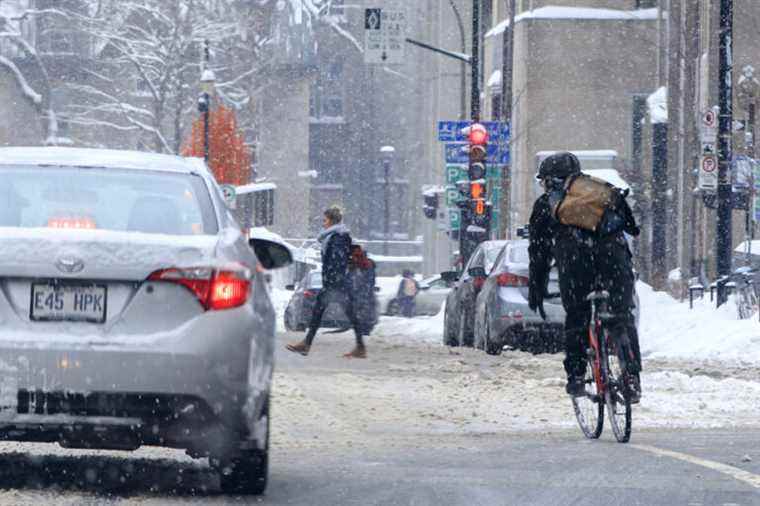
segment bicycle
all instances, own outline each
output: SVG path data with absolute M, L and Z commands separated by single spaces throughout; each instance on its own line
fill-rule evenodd
M 589 346 L 587 350 L 587 365 L 584 380 L 586 387 L 586 395 L 572 398 L 576 418 L 583 433 L 589 439 L 599 439 L 603 429 L 605 405 L 608 412 L 608 416 L 614 435 L 618 442 L 624 443 L 630 440 L 632 420 L 631 391 L 634 379 L 632 374 L 628 370 L 628 365 L 636 362 L 626 334 L 621 337 L 610 335 L 606 324 L 614 317 L 608 310 L 609 292 L 602 290 L 596 290 L 587 296 L 592 305 L 592 312 L 589 327 Z
M 758 287 L 755 283 L 755 279 L 756 271 L 749 267 L 740 267 L 734 271 L 730 278 L 735 285 L 736 302 L 739 319 L 749 319 L 758 309 L 758 304 L 759 300 L 758 293 Z

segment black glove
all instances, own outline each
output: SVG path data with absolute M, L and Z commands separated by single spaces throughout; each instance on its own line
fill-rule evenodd
M 529 289 L 529 307 L 533 312 L 538 312 L 542 319 L 546 321 L 546 314 L 543 305 L 543 293 L 538 289 L 531 286 Z

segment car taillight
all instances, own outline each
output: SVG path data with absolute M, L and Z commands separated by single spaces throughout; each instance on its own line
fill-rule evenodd
M 503 287 L 515 287 L 528 286 L 529 280 L 527 277 L 519 276 L 508 272 L 504 272 L 497 275 L 497 282 L 498 286 Z
M 96 224 L 94 220 L 90 218 L 79 218 L 59 217 L 49 218 L 47 226 L 50 228 L 69 229 L 96 229 Z
M 198 299 L 205 310 L 223 310 L 241 306 L 247 301 L 250 288 L 250 282 L 245 271 L 214 270 L 209 268 L 193 268 L 183 269 L 171 268 L 154 272 L 148 277 L 147 281 L 158 281 L 176 283 L 190 290 Z
M 304 290 L 303 295 L 306 298 L 311 298 L 316 296 L 317 295 L 316 292 L 308 290 Z
M 473 283 L 474 287 L 476 290 L 480 290 L 483 286 L 485 284 L 486 278 L 482 277 L 477 277 L 473 278 Z

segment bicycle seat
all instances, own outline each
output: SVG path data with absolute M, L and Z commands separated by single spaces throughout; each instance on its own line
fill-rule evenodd
M 586 298 L 586 300 L 590 301 L 601 300 L 605 300 L 609 298 L 609 293 L 605 290 L 597 290 L 595 291 L 590 293 Z

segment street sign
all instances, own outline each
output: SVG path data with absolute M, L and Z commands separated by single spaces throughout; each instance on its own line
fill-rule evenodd
M 438 121 L 438 140 L 442 142 L 464 142 L 468 141 L 467 135 L 462 131 L 471 125 L 472 121 Z M 489 122 L 481 122 L 488 133 L 490 142 L 503 141 L 509 140 L 510 134 L 510 128 L 509 123 L 491 121 Z
M 698 189 L 703 190 L 713 191 L 717 190 L 718 179 L 717 170 L 717 159 L 715 155 L 703 155 L 701 159 L 698 180 Z
M 469 154 L 464 148 L 468 145 L 465 143 L 456 142 L 444 144 L 445 156 L 445 162 L 448 164 L 469 164 Z M 501 149 L 497 143 L 489 143 L 486 147 L 486 162 L 493 164 L 504 164 L 509 163 L 509 149 Z
M 454 231 L 455 230 L 459 230 L 461 225 L 461 213 L 459 209 L 452 208 L 448 209 L 449 217 L 449 224 L 450 230 Z
M 718 121 L 718 107 L 713 108 L 703 112 L 700 127 L 700 137 L 703 143 L 715 143 L 717 139 Z
M 365 63 L 372 64 L 401 64 L 405 62 L 404 55 L 406 40 L 407 18 L 406 11 L 402 9 L 368 8 L 365 12 L 365 47 L 364 51 Z
M 463 164 L 447 164 L 446 169 L 446 185 L 455 185 L 458 181 L 467 179 L 467 165 Z
M 224 184 L 219 186 L 220 187 L 225 202 L 230 209 L 236 209 L 236 189 L 234 185 Z
M 457 207 L 457 203 L 462 197 L 459 191 L 456 186 L 452 185 L 448 185 L 446 188 L 446 206 L 452 208 Z

